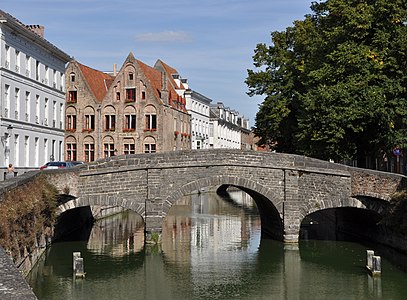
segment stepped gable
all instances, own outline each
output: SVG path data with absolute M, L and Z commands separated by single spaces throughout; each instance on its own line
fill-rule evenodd
M 181 89 L 184 90 L 186 89 L 182 83 L 181 81 L 179 86 L 171 75 L 175 74 L 179 74 L 177 70 L 174 68 L 166 64 L 166 63 L 159 59 L 157 63 L 161 63 L 166 73 L 169 74 L 169 80 L 173 86 L 177 89 Z
M 175 109 L 185 112 L 187 112 L 186 107 L 186 99 L 175 90 L 178 90 L 176 89 L 185 91 L 186 89 L 184 85 L 180 81 L 179 86 L 172 76 L 174 74 L 179 74 L 177 70 L 176 69 L 171 67 L 162 61 L 163 60 L 158 59 L 155 65 L 155 68 L 159 69 L 163 68 L 165 73 L 167 74 L 167 78 L 170 84 L 169 86 L 167 83 L 169 95 L 169 104 Z
M 87 83 L 95 97 L 98 102 L 102 102 L 108 90 L 114 79 L 114 77 L 105 73 L 91 68 L 77 62 L 76 62 L 82 73 Z

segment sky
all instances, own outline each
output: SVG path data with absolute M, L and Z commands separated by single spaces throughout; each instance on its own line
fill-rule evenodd
M 304 19 L 304 15 L 310 14 L 311 0 L 150 0 L 144 1 L 130 0 L 1 0 L 0 9 L 12 15 L 24 24 L 45 26 L 45 38 L 60 49 L 83 64 L 101 71 L 112 71 L 114 63 L 120 68 L 128 54 L 132 52 L 136 58 L 151 66 L 159 59 L 176 69 L 182 78 L 188 79 L 189 87 L 212 100 L 212 103 L 222 102 L 227 106 L 249 119 L 249 125 L 253 126 L 258 106 L 263 100 L 262 96 L 249 97 L 245 80 L 247 76 L 247 69 L 254 69 L 252 56 L 258 43 L 271 44 L 271 32 L 284 30 L 296 20 Z

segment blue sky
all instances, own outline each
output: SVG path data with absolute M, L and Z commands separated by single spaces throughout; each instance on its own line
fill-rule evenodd
M 250 125 L 254 126 L 254 118 L 262 98 L 247 96 L 248 88 L 244 82 L 247 76 L 247 69 L 254 69 L 252 57 L 257 43 L 270 43 L 270 32 L 283 30 L 292 24 L 294 20 L 303 19 L 305 14 L 309 14 L 311 1 L 305 0 L 203 0 L 199 1 L 187 0 L 152 0 L 148 1 L 116 0 L 112 1 L 100 0 L 2 0 L 0 8 L 9 13 L 25 24 L 45 25 L 45 38 L 81 63 L 102 71 L 112 71 L 114 62 L 120 67 L 129 53 L 133 52 L 136 58 L 153 67 L 158 58 L 178 70 L 182 78 L 188 78 L 190 88 L 212 99 L 212 103 L 221 102 L 250 119 Z

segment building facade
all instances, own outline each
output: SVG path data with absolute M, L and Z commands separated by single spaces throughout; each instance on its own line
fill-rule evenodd
M 191 144 L 192 149 L 209 149 L 209 138 L 210 116 L 210 104 L 212 100 L 197 92 L 192 90 L 187 90 L 185 94 L 186 99 L 187 103 L 187 109 L 191 116 L 192 146 Z
M 66 122 L 65 143 L 67 160 L 91 161 L 116 155 L 142 153 L 149 153 L 190 149 L 190 117 L 186 110 L 185 98 L 177 93 L 164 72 L 149 66 L 138 60 L 130 53 L 118 72 L 114 71 L 113 74 L 107 74 L 83 65 L 75 61 L 70 62 L 66 70 Z
M 212 100 L 205 96 L 190 88 L 187 79 L 182 78 L 176 69 L 166 64 L 159 59 L 154 67 L 167 75 L 171 85 L 179 96 L 185 98 L 186 102 L 186 108 L 188 113 L 191 117 L 191 149 L 227 148 L 244 149 L 253 149 L 253 139 L 249 125 L 249 121 L 237 112 L 225 106 L 221 103 L 211 105 Z
M 25 25 L 7 13 L 0 10 L 0 53 L 1 57 L 0 64 L 0 135 L 1 139 L 0 150 L 0 167 L 2 171 L 0 180 L 3 180 L 6 167 L 10 164 L 14 165 L 16 175 L 30 170 L 37 169 L 46 162 L 53 160 L 64 160 L 64 143 L 65 81 L 64 77 L 66 63 L 71 59 L 68 55 L 49 42 L 44 39 L 44 27 L 37 25 Z
M 210 107 L 209 141 L 209 147 L 212 148 L 246 149 L 251 149 L 251 144 L 249 136 L 248 138 L 249 124 L 248 120 L 241 116 L 238 112 L 227 107 L 221 102 L 216 103 L 218 104 L 212 104 Z

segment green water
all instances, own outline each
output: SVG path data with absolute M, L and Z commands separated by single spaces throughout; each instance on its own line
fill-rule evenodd
M 125 213 L 99 221 L 93 228 L 88 241 L 80 242 L 63 242 L 54 244 L 27 279 L 39 299 L 191 299 L 407 299 L 407 274 L 402 271 L 396 261 L 405 257 L 395 258 L 396 264 L 391 264 L 382 256 L 382 277 L 372 278 L 366 271 L 366 247 L 355 243 L 326 241 L 303 241 L 296 247 L 289 247 L 271 240 L 260 240 L 260 219 L 250 199 L 239 193 L 234 193 L 235 200 L 244 207 L 225 201 L 214 194 L 206 193 L 183 198 L 172 208 L 163 228 L 162 246 L 144 248 L 142 220 L 137 214 Z M 85 279 L 74 279 L 72 272 L 72 254 L 79 250 L 84 261 L 86 275 Z

